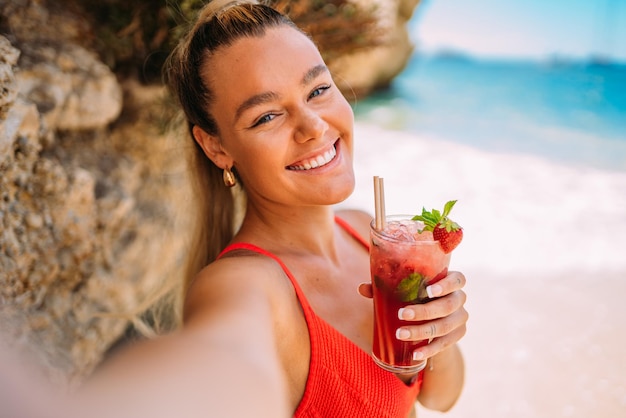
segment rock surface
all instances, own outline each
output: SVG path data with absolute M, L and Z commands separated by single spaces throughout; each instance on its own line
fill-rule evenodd
M 337 82 L 348 99 L 357 98 L 366 96 L 374 90 L 387 87 L 396 76 L 403 70 L 414 50 L 414 46 L 411 42 L 407 26 L 408 22 L 421 0 L 357 0 L 358 3 L 376 5 L 379 17 L 379 23 L 385 35 L 381 46 L 372 49 L 341 57 L 329 64 Z
M 145 87 L 131 81 L 121 86 L 114 74 L 90 52 L 66 37 L 17 40 L 14 47 L 6 37 L 0 37 L 0 77 L 2 84 L 0 104 L 0 327 L 15 343 L 31 350 L 51 378 L 64 382 L 84 376 L 97 365 L 106 349 L 124 330 L 128 322 L 123 313 L 133 313 L 142 298 L 159 283 L 178 273 L 183 243 L 176 203 L 183 201 L 186 193 L 181 145 L 172 132 L 164 133 L 161 122 L 163 89 L 159 87 Z M 69 20 L 62 23 L 70 28 L 75 21 Z
M 188 140 L 178 129 L 168 129 L 165 92 L 161 86 L 146 86 L 130 79 L 121 80 L 80 40 L 89 30 L 83 19 L 51 1 L 14 0 L 0 4 L 0 83 L 0 330 L 14 346 L 30 350 L 52 380 L 67 383 L 85 378 L 99 363 L 107 349 L 126 330 L 129 315 L 137 311 L 147 294 L 164 282 L 180 276 L 185 250 L 185 227 L 184 207 L 188 193 L 183 150 Z M 387 83 L 401 70 L 412 50 L 404 26 L 418 0 L 379 1 L 385 6 L 385 18 L 380 21 L 392 29 L 390 46 L 344 58 L 335 65 L 354 90 L 364 93 Z

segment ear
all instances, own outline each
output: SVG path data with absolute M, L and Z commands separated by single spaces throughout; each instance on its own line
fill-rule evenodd
M 206 156 L 217 166 L 222 169 L 233 167 L 233 158 L 222 148 L 219 137 L 209 134 L 197 125 L 194 125 L 192 129 L 194 139 L 203 150 Z

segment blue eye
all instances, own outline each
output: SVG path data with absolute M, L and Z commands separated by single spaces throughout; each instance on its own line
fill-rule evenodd
M 313 90 L 309 96 L 310 99 L 318 96 L 324 93 L 324 91 L 329 89 L 330 87 L 329 85 L 325 85 L 317 88 Z
M 253 125 L 253 127 L 255 127 L 269 122 L 275 118 L 277 116 L 274 114 L 266 114 L 259 118 Z

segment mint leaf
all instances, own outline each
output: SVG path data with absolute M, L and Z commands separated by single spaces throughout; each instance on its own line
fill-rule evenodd
M 421 215 L 417 215 L 412 218 L 412 220 L 417 221 L 422 221 L 425 227 L 424 230 L 433 231 L 438 224 L 448 222 L 453 222 L 447 218 L 447 217 L 455 204 L 458 200 L 451 200 L 445 204 L 443 212 L 435 209 L 428 211 L 423 207 Z M 450 226 L 445 228 L 449 231 Z M 451 227 L 454 229 L 454 226 Z
M 396 288 L 395 291 L 401 301 L 405 302 L 409 302 L 413 301 L 417 299 L 420 292 L 420 287 L 422 286 L 423 276 L 419 273 L 415 272 L 410 274 L 399 283 Z
M 449 201 L 445 204 L 443 213 L 443 217 L 447 217 L 450 212 L 457 201 L 458 200 L 451 200 L 453 201 Z
M 423 221 L 425 228 L 423 230 L 432 231 L 439 221 L 441 214 L 437 211 L 430 212 L 423 208 L 421 215 L 415 215 L 411 220 L 418 221 Z

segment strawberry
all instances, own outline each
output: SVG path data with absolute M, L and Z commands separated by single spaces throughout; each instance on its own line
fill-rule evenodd
M 444 253 L 450 253 L 453 249 L 457 247 L 462 240 L 463 236 L 463 232 L 462 228 L 458 226 L 458 224 L 451 222 L 452 225 L 456 225 L 456 227 L 452 227 L 449 229 L 445 226 L 441 225 L 433 231 L 433 238 L 439 242 L 441 246 Z
M 427 211 L 423 208 L 421 215 L 415 215 L 412 219 L 424 222 L 424 230 L 433 231 L 433 238 L 438 241 L 442 249 L 446 253 L 450 253 L 461 242 L 463 235 L 463 230 L 457 223 L 448 218 L 448 216 L 452 208 L 457 201 L 448 201 L 445 205 L 442 213 L 435 209 Z

